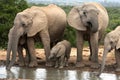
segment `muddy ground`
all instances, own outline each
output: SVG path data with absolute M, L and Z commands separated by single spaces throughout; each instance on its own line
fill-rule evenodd
M 84 62 L 86 66 L 82 68 L 77 68 L 75 67 L 76 57 L 76 51 L 77 53 L 76 48 L 72 48 L 70 57 L 69 62 L 69 66 L 68 67 L 64 67 L 63 69 L 67 69 L 72 70 L 79 69 L 85 71 L 97 71 L 100 69 L 91 69 L 89 65 L 90 65 L 90 61 L 88 60 L 90 52 L 88 47 L 85 47 L 83 50 L 83 56 Z M 104 72 L 111 73 L 116 73 L 115 70 L 116 66 L 114 65 L 115 63 L 114 51 L 111 51 L 107 56 L 106 64 L 106 68 L 105 68 Z M 36 53 L 37 51 L 36 55 L 38 60 L 38 65 L 39 63 L 38 67 L 47 68 L 54 68 L 52 67 L 46 67 L 45 64 L 45 60 L 44 49 L 36 49 Z M 6 57 L 6 50 L 0 50 L 0 66 L 5 65 Z M 100 46 L 99 49 L 99 63 L 101 64 L 102 55 L 103 51 L 103 46 Z M 14 66 L 19 66 L 17 64 L 17 60 L 16 63 Z M 119 74 L 118 71 L 117 73 Z

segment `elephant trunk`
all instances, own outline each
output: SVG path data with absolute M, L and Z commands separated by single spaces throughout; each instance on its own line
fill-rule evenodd
M 10 62 L 6 69 L 9 70 L 10 70 L 10 69 L 15 62 L 16 58 L 17 51 L 18 45 L 18 43 L 19 37 L 12 37 L 11 42 L 7 45 L 11 45 L 9 46 L 8 47 L 7 54 L 8 54 L 7 58 L 9 56 L 10 58 L 10 53 L 12 50 L 12 57 Z
M 8 67 L 10 60 L 11 47 L 11 45 L 12 39 L 9 39 L 7 49 L 7 53 L 6 64 L 7 68 Z
M 91 31 L 94 33 L 98 31 L 99 24 L 98 23 L 98 19 L 97 15 L 92 17 L 91 17 L 89 22 L 88 23 L 90 26 Z
M 102 59 L 102 64 L 98 75 L 100 75 L 103 71 L 105 67 L 105 63 L 108 51 L 104 49 L 104 51 Z
M 6 62 L 6 68 L 7 70 L 10 70 L 11 66 L 15 63 L 15 60 L 16 60 L 17 49 L 18 49 L 18 42 L 21 35 L 23 35 L 23 28 L 17 29 L 16 27 L 14 27 L 10 30 L 10 32 L 9 32 L 9 41 L 8 41 L 8 48 L 7 48 L 7 62 Z M 10 54 L 12 50 L 12 57 L 11 57 L 11 61 L 10 61 Z M 20 31 L 19 31 L 20 30 Z M 19 32 L 19 33 L 18 32 Z

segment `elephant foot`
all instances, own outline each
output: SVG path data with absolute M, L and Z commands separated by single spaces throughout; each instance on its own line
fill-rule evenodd
M 25 66 L 29 66 L 30 62 L 31 61 L 25 60 Z
M 97 69 L 100 67 L 100 64 L 98 63 L 93 63 L 89 66 L 92 68 Z
M 63 65 L 66 67 L 68 67 L 68 64 Z
M 12 68 L 7 66 L 6 69 L 8 71 L 10 71 L 10 68 Z
M 19 66 L 22 67 L 26 65 L 22 62 L 19 62 Z
M 7 67 L 6 65 L 6 69 L 7 71 L 11 71 L 11 67 L 12 67 L 10 63 Z
M 82 62 L 77 62 L 76 65 L 76 67 L 84 67 L 86 65 Z
M 34 67 L 38 66 L 37 62 L 35 61 L 31 62 L 30 61 L 29 67 Z
M 58 68 L 58 65 L 56 65 L 55 68 Z
M 59 69 L 62 69 L 63 67 L 64 66 L 60 66 Z
M 116 70 L 116 72 L 120 72 L 120 68 L 116 68 L 115 72 Z
M 29 66 L 29 62 L 28 64 L 26 61 L 25 66 Z
M 49 67 L 53 66 L 52 62 L 46 62 L 46 66 Z

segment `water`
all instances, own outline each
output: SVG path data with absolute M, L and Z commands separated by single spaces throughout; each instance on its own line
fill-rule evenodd
M 8 71 L 4 68 L 6 67 L 0 67 L 0 79 L 6 79 L 4 78 L 11 79 L 19 79 L 17 78 L 21 79 L 25 79 L 36 80 L 120 80 L 120 75 L 115 74 L 101 73 L 103 74 L 99 77 L 95 76 L 93 72 L 84 71 L 76 70 L 64 70 L 52 69 L 36 68 L 26 68 L 12 67 L 11 71 Z

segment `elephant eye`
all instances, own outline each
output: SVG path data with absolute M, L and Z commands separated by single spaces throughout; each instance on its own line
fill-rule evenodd
M 86 15 L 86 12 L 83 12 L 84 15 Z
M 22 26 L 25 26 L 24 22 L 23 24 L 22 22 Z
M 88 12 L 84 11 L 83 12 L 83 13 L 86 17 L 88 15 L 86 13 Z
M 26 26 L 25 22 L 21 21 L 21 26 L 24 27 Z
M 86 15 L 86 12 L 83 12 L 84 15 Z
M 111 40 L 110 44 L 112 45 L 113 43 Z

